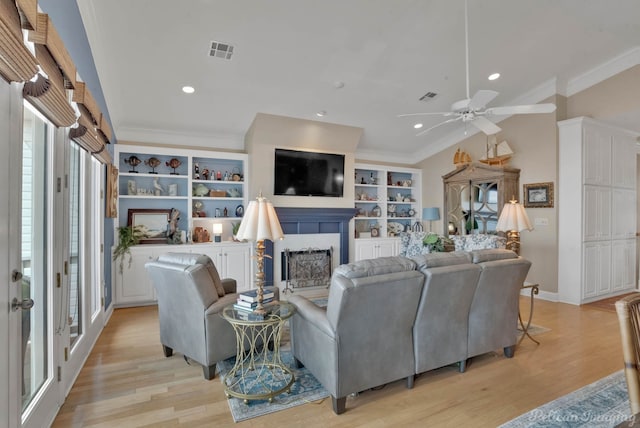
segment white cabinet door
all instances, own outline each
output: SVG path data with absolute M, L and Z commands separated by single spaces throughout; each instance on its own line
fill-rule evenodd
M 397 255 L 398 253 L 396 242 L 398 240 L 392 239 L 384 240 L 378 243 L 378 257 L 388 257 Z
M 626 239 L 635 238 L 636 220 L 636 191 L 627 189 L 614 188 L 612 192 L 612 201 L 611 205 L 612 209 L 611 234 L 611 239 Z
M 590 242 L 584 244 L 583 255 L 583 292 L 582 298 L 586 299 L 605 294 L 611 291 L 611 246 L 609 242 Z
M 395 256 L 398 255 L 399 249 L 399 239 L 388 238 L 390 239 L 383 238 L 378 239 L 358 239 L 355 243 L 355 261 L 370 259 L 381 257 Z
M 610 237 L 611 220 L 611 189 L 604 187 L 585 185 L 584 190 L 583 227 L 583 241 L 589 241 L 607 239 Z
M 232 244 L 219 247 L 219 260 L 220 274 L 221 278 L 231 278 L 236 280 L 237 284 L 237 291 L 245 291 L 251 288 L 251 255 L 249 245 L 241 244 Z
M 125 256 L 122 272 L 120 272 L 119 262 L 115 263 L 116 278 L 115 303 L 116 306 L 134 306 L 138 304 L 147 304 L 155 301 L 155 290 L 147 274 L 145 267 L 145 263 L 154 259 L 155 255 L 154 251 L 150 248 L 131 248 L 131 264 L 128 263 L 128 256 Z
M 635 288 L 635 269 L 636 247 L 635 239 L 626 239 L 628 240 L 614 241 L 612 245 L 612 255 L 611 259 L 612 267 L 612 291 L 615 291 Z
M 636 145 L 634 139 L 627 135 L 614 135 L 612 143 L 612 164 L 614 167 L 612 170 L 612 185 L 618 187 L 634 189 L 636 185 Z
M 585 126 L 583 137 L 584 158 L 583 168 L 584 180 L 584 184 L 603 185 L 611 185 L 611 136 L 606 132 L 601 131 L 589 126 Z
M 361 260 L 372 259 L 376 257 L 377 251 L 377 245 L 376 240 L 368 240 L 358 239 L 355 243 L 355 256 L 354 260 L 357 261 Z

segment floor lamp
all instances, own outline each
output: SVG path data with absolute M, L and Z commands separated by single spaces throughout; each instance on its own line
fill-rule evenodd
M 435 220 L 440 220 L 440 215 L 439 208 L 437 207 L 431 207 L 429 208 L 423 208 L 422 217 L 423 221 L 429 221 L 429 232 L 432 232 L 432 222 Z
M 256 270 L 255 283 L 257 290 L 257 305 L 254 313 L 264 316 L 267 312 L 263 305 L 264 287 L 265 280 L 264 269 L 265 246 L 264 241 L 268 239 L 272 241 L 284 239 L 284 235 L 279 221 L 273 205 L 260 193 L 256 200 L 250 202 L 241 222 L 237 235 L 237 239 L 241 240 L 245 240 L 256 243 Z
M 511 200 L 510 202 L 505 204 L 500 215 L 496 228 L 497 231 L 503 231 L 507 233 L 507 237 L 506 248 L 520 254 L 520 232 L 524 230 L 534 230 L 530 222 L 524 207 L 515 200 Z

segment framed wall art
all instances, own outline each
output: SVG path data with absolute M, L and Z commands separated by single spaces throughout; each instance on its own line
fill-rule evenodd
M 554 189 L 553 182 L 540 183 L 524 184 L 524 208 L 550 208 L 554 207 Z
M 127 226 L 144 226 L 145 238 L 140 240 L 140 244 L 160 244 L 167 243 L 166 238 L 167 226 L 169 222 L 171 213 L 171 209 L 130 209 L 129 208 Z

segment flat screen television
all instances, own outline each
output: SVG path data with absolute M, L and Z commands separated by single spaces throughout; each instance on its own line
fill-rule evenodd
M 275 149 L 275 160 L 274 195 L 299 196 L 343 197 L 343 193 L 345 156 L 340 154 L 321 153 L 282 149 Z

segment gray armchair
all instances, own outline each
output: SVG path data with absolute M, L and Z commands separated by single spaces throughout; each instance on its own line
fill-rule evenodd
M 169 253 L 159 257 L 157 261 L 148 262 L 145 266 L 157 293 L 160 333 L 160 339 L 166 357 L 170 357 L 174 351 L 179 352 L 202 365 L 205 379 L 210 380 L 214 378 L 216 363 L 236 355 L 236 337 L 232 327 L 220 314 L 224 307 L 235 302 L 237 298 L 236 289 L 236 281 L 232 279 L 220 279 L 214 264 L 208 256 L 188 253 Z
M 290 322 L 292 352 L 298 364 L 303 364 L 331 394 L 334 413 L 344 413 L 347 395 L 404 378 L 409 388 L 413 387 L 414 361 L 412 329 L 425 277 L 415 269 L 415 262 L 401 257 L 386 257 L 339 266 L 333 274 L 326 311 L 301 296 L 293 296 L 288 300 L 298 308 Z

